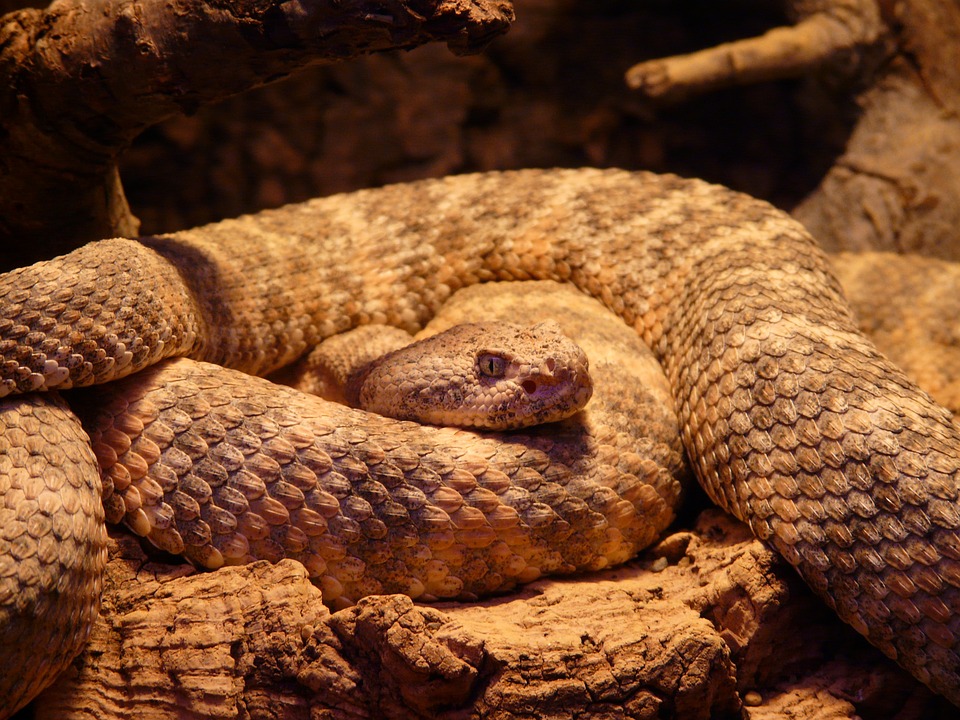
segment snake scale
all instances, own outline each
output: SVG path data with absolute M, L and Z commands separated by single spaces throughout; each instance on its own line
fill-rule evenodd
M 0 409 L 2 468 L 0 603 L 37 595 L 37 587 L 51 580 L 63 604 L 45 608 L 70 637 L 56 649 L 38 635 L 3 636 L 15 663 L 32 653 L 64 659 L 78 650 L 97 604 L 63 599 L 95 592 L 104 543 L 97 502 L 58 501 L 59 488 L 98 489 L 93 455 L 75 418 L 60 401 L 15 393 L 109 382 L 179 355 L 260 375 L 293 361 L 323 337 L 370 322 L 416 330 L 456 289 L 485 281 L 543 279 L 572 283 L 619 315 L 654 352 L 668 379 L 693 470 L 710 497 L 779 551 L 838 615 L 932 689 L 960 705 L 960 438 L 948 412 L 935 404 L 862 336 L 821 251 L 800 225 L 764 202 L 700 181 L 622 171 L 560 170 L 480 174 L 405 184 L 322 199 L 196 230 L 149 238 L 95 242 L 68 255 L 0 276 L 0 390 L 9 395 Z M 46 677 L 0 688 L 7 713 L 50 679 Z M 144 371 L 187 374 L 194 385 L 205 383 L 205 365 L 168 364 Z M 375 421 L 353 434 L 356 453 L 381 430 Z M 411 453 L 429 455 L 433 448 L 413 442 Z M 199 402 L 192 407 L 195 421 L 210 407 Z M 312 518 L 290 519 L 304 533 Z M 324 431 L 352 434 L 327 420 Z M 555 515 L 543 512 L 544 536 Z M 430 524 L 430 503 L 418 521 Z M 107 503 L 107 516 L 125 512 Z

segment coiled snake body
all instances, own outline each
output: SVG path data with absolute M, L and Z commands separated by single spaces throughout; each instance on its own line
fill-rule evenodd
M 485 174 L 408 184 L 329 198 L 170 236 L 94 243 L 66 256 L 0 277 L 0 383 L 10 393 L 107 382 L 134 373 L 166 357 L 186 356 L 259 374 L 284 366 L 325 336 L 371 321 L 415 329 L 458 287 L 491 280 L 550 279 L 568 282 L 599 299 L 634 328 L 663 365 L 679 415 L 683 445 L 707 494 L 777 549 L 842 618 L 922 681 L 960 705 L 960 438 L 947 411 L 937 406 L 861 335 L 820 250 L 800 226 L 765 203 L 698 181 L 618 171 L 580 170 Z M 6 399 L 0 417 L 4 449 L 0 602 L 33 592 L 45 574 L 66 597 L 95 594 L 104 543 L 96 505 L 60 508 L 54 491 L 61 485 L 97 486 L 92 454 L 73 416 L 62 406 L 33 396 Z M 51 610 L 63 628 L 83 628 L 96 606 L 72 601 Z M 23 655 L 45 643 L 28 634 L 10 636 L 9 622 L 2 643 Z M 84 630 L 73 629 L 65 646 L 48 650 L 52 656 L 68 657 L 83 642 Z M 364 438 L 388 437 L 382 426 L 358 419 Z M 204 384 L 204 366 L 192 365 L 181 372 L 188 383 Z M 319 422 L 362 455 L 365 441 L 350 444 L 331 419 Z M 440 452 L 456 472 L 456 439 Z M 13 708 L 48 679 L 40 679 L 9 702 Z M 291 518 L 289 524 L 304 532 L 316 518 Z M 130 511 L 107 499 L 108 516 Z M 543 536 L 549 538 L 551 514 L 542 512 Z M 430 502 L 416 522 L 430 523 Z M 21 691 L 0 685 L 4 697 Z M 24 538 L 40 538 L 32 551 Z M 111 392 L 111 404 L 128 402 Z M 35 612 L 23 602 L 17 612 Z

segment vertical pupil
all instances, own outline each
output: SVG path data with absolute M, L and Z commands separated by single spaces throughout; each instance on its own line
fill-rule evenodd
M 480 364 L 480 372 L 490 377 L 500 377 L 503 373 L 503 359 L 495 355 L 485 355 L 479 360 Z

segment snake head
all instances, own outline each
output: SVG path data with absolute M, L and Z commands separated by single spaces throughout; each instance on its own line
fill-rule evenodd
M 563 334 L 557 322 L 547 321 L 528 327 L 506 323 L 470 323 L 458 325 L 387 355 L 366 373 L 359 395 L 360 405 L 365 409 L 395 418 L 434 424 L 493 430 L 508 430 L 562 420 L 581 410 L 593 393 L 588 360 L 582 349 Z

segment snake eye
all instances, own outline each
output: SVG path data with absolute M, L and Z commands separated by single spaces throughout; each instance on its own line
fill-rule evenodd
M 478 364 L 481 375 L 493 378 L 499 378 L 504 376 L 506 369 L 506 360 L 500 355 L 489 353 L 483 353 L 478 356 Z

